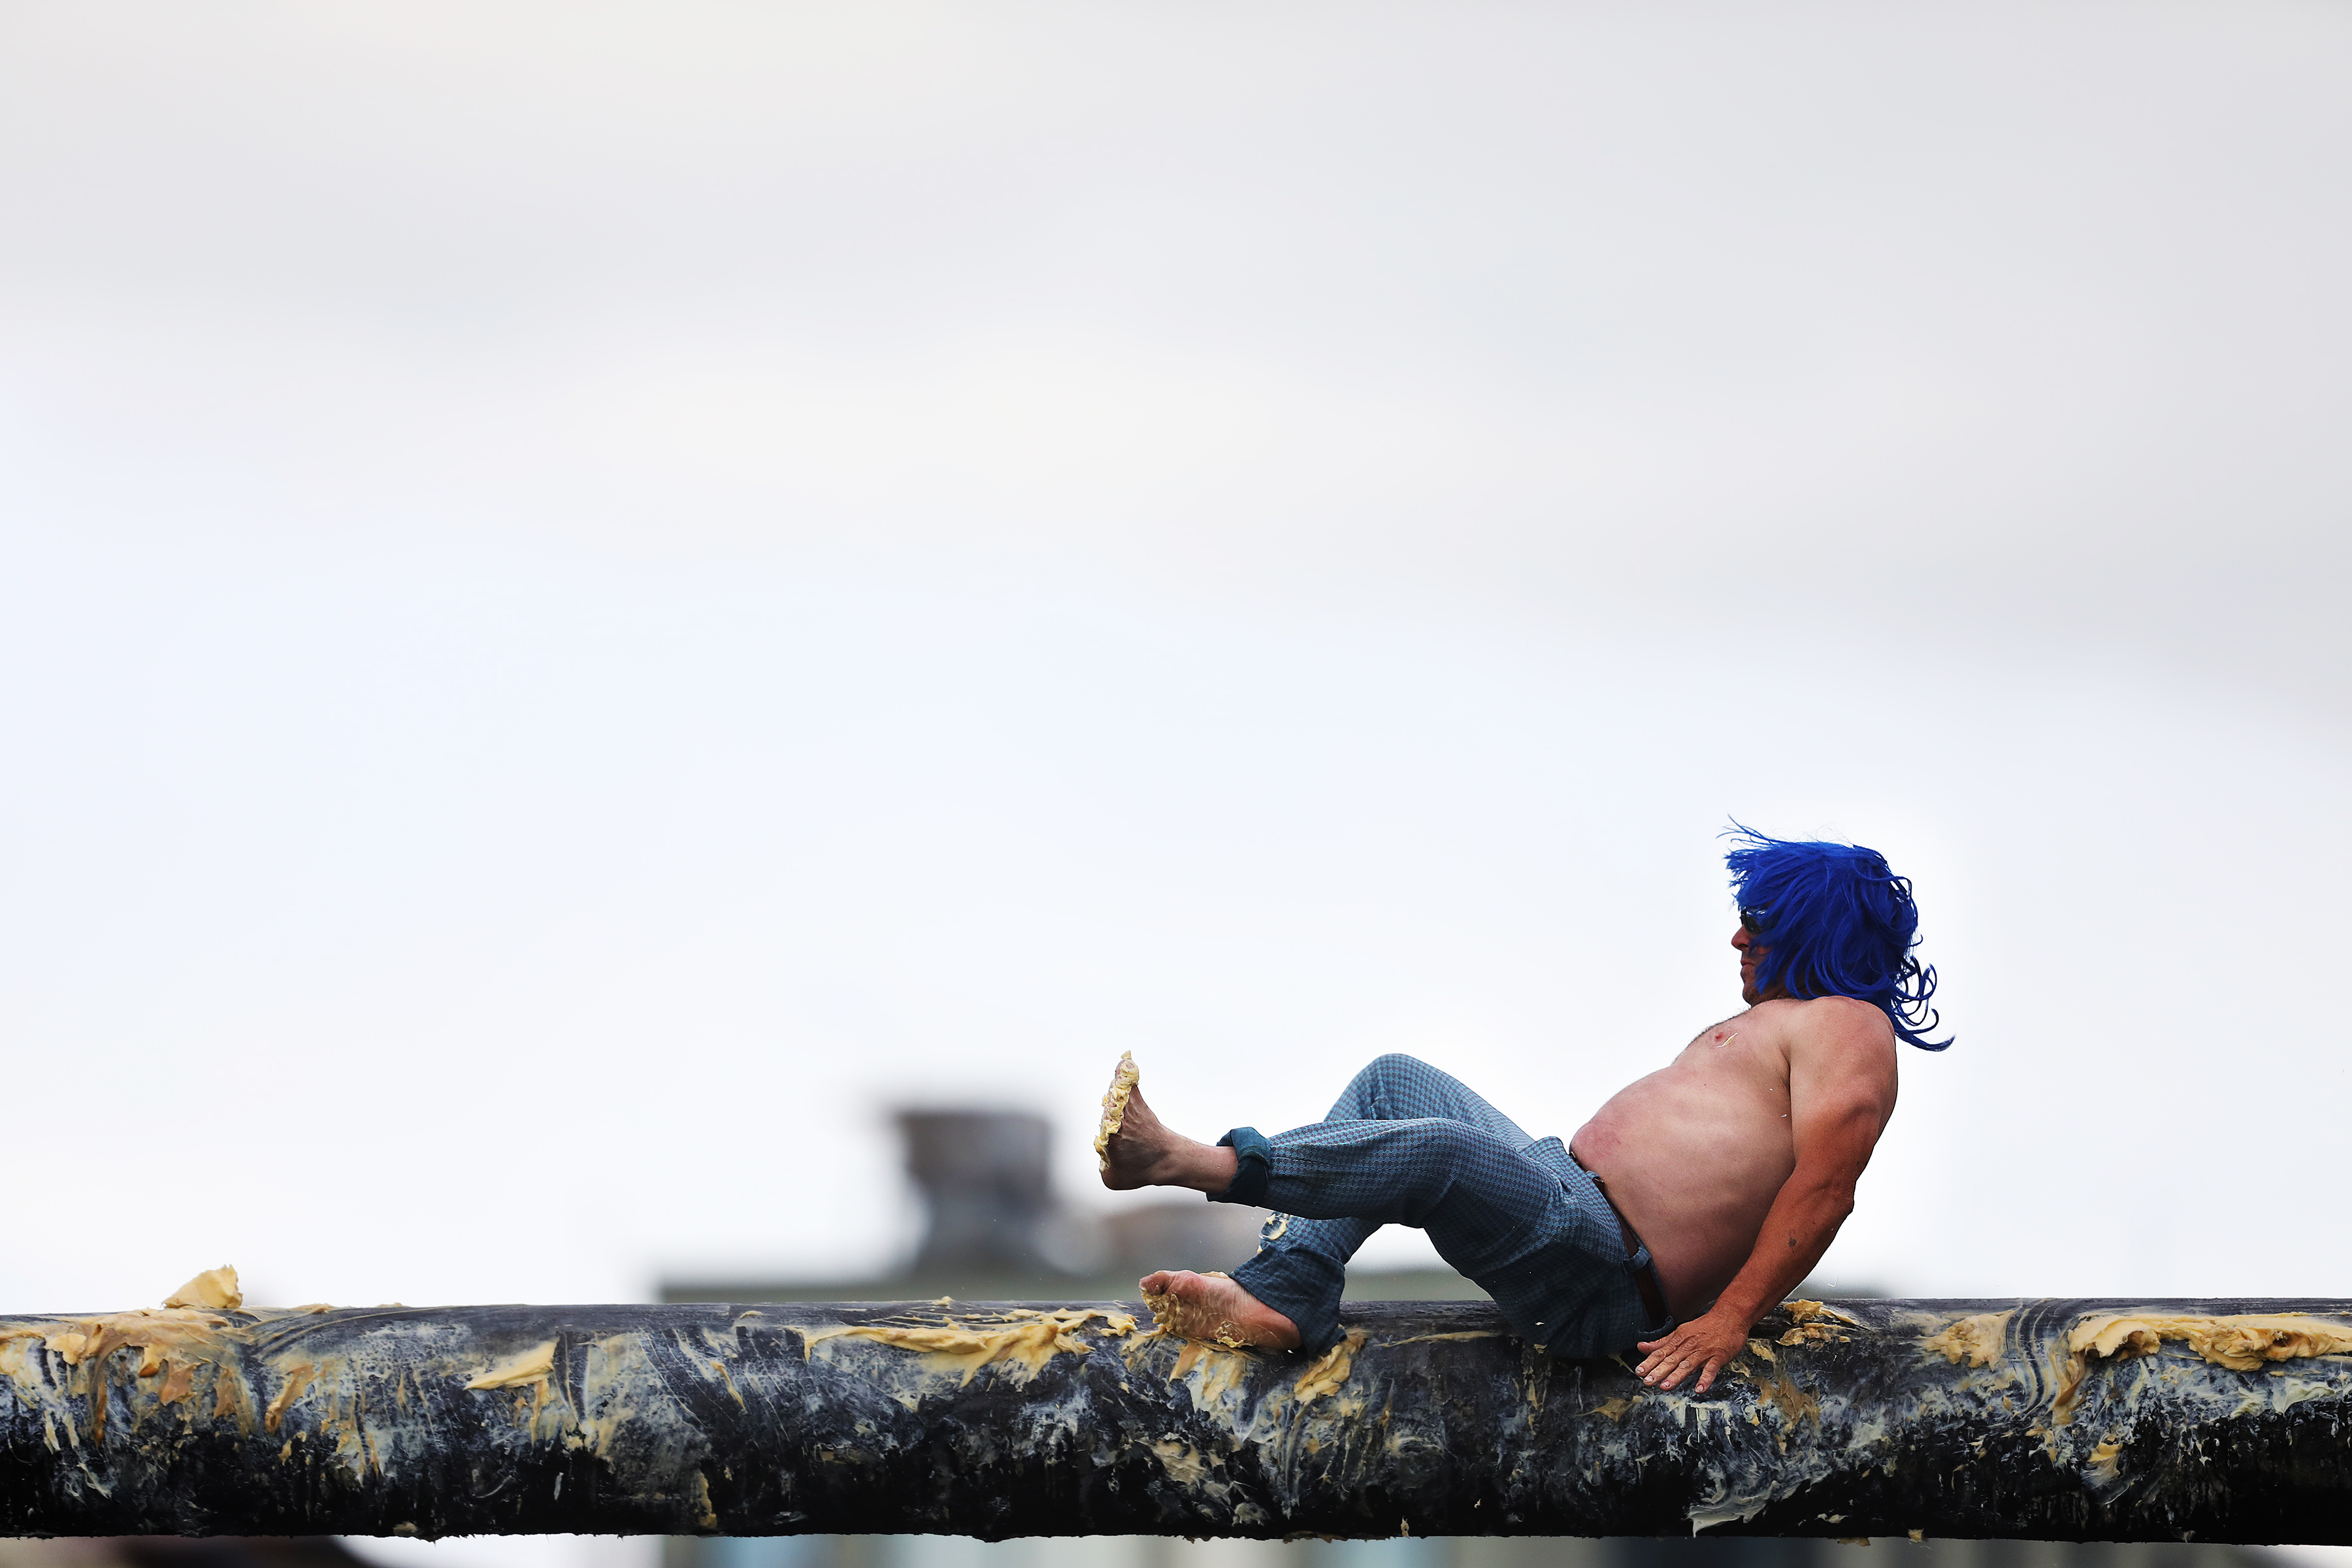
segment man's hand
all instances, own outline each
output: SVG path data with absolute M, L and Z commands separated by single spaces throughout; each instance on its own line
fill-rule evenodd
M 1641 1342 L 1637 1348 L 1649 1352 L 1635 1372 L 1645 1383 L 1664 1392 L 1674 1389 L 1695 1370 L 1699 1375 L 1693 1393 L 1705 1394 L 1711 1388 L 1719 1372 L 1746 1347 L 1750 1325 L 1718 1309 L 1676 1328 L 1659 1341 Z

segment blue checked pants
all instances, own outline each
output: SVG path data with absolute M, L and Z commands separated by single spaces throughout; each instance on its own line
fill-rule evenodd
M 1211 1200 L 1262 1205 L 1275 1210 L 1257 1254 L 1233 1274 L 1252 1295 L 1292 1319 L 1307 1351 L 1319 1351 L 1336 1341 L 1346 1263 L 1374 1231 L 1391 1222 L 1423 1227 L 1444 1261 L 1489 1292 L 1515 1333 L 1558 1356 L 1595 1357 L 1622 1352 L 1666 1327 L 1647 1321 L 1635 1276 L 1651 1265 L 1646 1247 L 1626 1253 L 1626 1234 L 1592 1178 L 1574 1163 L 1559 1137 L 1536 1140 L 1454 1078 L 1410 1056 L 1390 1053 L 1358 1073 L 1324 1121 L 1269 1137 L 1238 1127 L 1223 1138 L 1241 1157 L 1234 1184 Z

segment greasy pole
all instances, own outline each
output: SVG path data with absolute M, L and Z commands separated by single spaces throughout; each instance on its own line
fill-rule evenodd
M 1850 1300 L 1784 1306 L 1708 1396 L 1646 1389 L 1620 1361 L 1564 1362 L 1512 1337 L 1485 1303 L 1350 1303 L 1346 1342 L 1322 1357 L 1222 1350 L 1157 1337 L 1139 1305 L 903 1303 L 166 1310 L 0 1319 L 0 1531 L 16 1535 L 938 1532 L 974 1535 L 1745 1534 L 2352 1542 L 2352 1303 L 2336 1301 Z

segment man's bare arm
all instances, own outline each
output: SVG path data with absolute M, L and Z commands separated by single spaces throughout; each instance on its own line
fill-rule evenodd
M 1868 1018 L 1843 1010 L 1790 1043 L 1790 1114 L 1797 1164 L 1770 1207 L 1748 1260 L 1706 1314 L 1639 1348 L 1648 1352 L 1636 1373 L 1654 1386 L 1671 1390 L 1696 1371 L 1696 1393 L 1706 1393 L 1724 1366 L 1743 1349 L 1754 1322 L 1812 1270 L 1853 1207 L 1854 1188 L 1893 1109 L 1895 1078 L 1893 1035 L 1874 1009 Z

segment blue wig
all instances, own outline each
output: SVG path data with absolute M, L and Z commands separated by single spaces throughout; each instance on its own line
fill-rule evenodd
M 1937 985 L 1936 972 L 1909 954 L 1916 941 L 1917 913 L 1909 879 L 1895 875 L 1881 854 L 1863 847 L 1816 841 L 1781 841 L 1758 833 L 1734 821 L 1727 835 L 1736 845 L 1726 856 L 1738 904 L 1759 953 L 1754 984 L 1766 992 L 1778 984 L 1793 999 L 1836 995 L 1868 1001 L 1886 1013 L 1899 1039 L 1927 1050 L 1942 1050 L 1952 1042 L 1926 1039 L 1939 1019 L 1928 1004 Z

